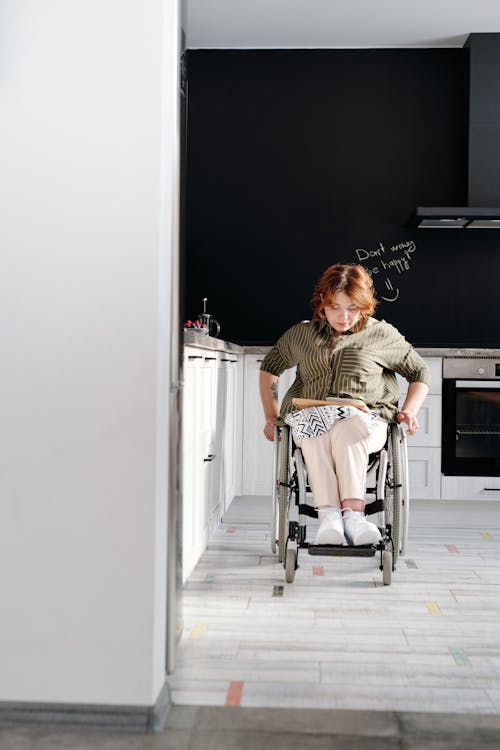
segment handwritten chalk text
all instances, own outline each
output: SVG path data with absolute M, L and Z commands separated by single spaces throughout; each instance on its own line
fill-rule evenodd
M 410 269 L 411 261 L 411 256 L 416 250 L 416 244 L 412 241 L 407 241 L 393 245 L 387 250 L 381 242 L 375 250 L 356 249 L 355 251 L 359 262 L 362 263 L 374 258 L 379 258 L 380 262 L 368 269 L 374 275 L 384 271 L 395 270 L 399 275 Z M 396 253 L 398 252 L 402 253 L 397 257 L 389 258 L 389 253 Z M 388 260 L 383 258 L 387 251 Z
M 390 275 L 392 274 L 401 275 L 409 271 L 411 267 L 412 257 L 416 250 L 416 243 L 410 240 L 394 244 L 387 248 L 380 241 L 375 249 L 368 249 L 357 248 L 355 251 L 357 257 L 357 261 L 363 265 L 369 272 L 374 277 L 380 274 L 385 275 L 385 294 L 389 293 L 392 296 L 382 296 L 383 301 L 394 302 L 398 299 L 400 293 L 398 288 L 394 288 Z

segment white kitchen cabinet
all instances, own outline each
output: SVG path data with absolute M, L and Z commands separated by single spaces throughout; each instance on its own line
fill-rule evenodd
M 418 415 L 419 429 L 417 433 L 407 437 L 410 489 L 410 499 L 439 499 L 441 492 L 441 395 L 430 394 L 427 398 Z M 404 400 L 404 395 L 400 402 L 400 405 Z
M 211 493 L 215 451 L 214 430 L 215 419 L 214 410 L 216 400 L 214 396 L 214 387 L 216 380 L 216 360 L 206 358 L 207 350 L 190 347 L 185 349 L 184 362 L 183 427 L 183 577 L 187 578 L 205 548 L 209 533 L 209 516 L 212 503 L 210 497 Z
M 245 354 L 244 375 L 243 453 L 242 495 L 270 495 L 272 490 L 272 472 L 273 444 L 263 436 L 264 420 L 264 415 L 261 403 L 259 389 L 259 369 L 265 354 L 250 354 Z M 295 367 L 283 373 L 278 382 L 278 397 L 279 403 L 295 378 Z
M 442 357 L 437 357 L 424 358 L 431 371 L 431 384 L 429 393 L 418 415 L 419 429 L 416 434 L 407 437 L 410 490 L 410 500 L 427 499 L 439 499 L 441 495 L 441 446 L 442 380 Z M 407 381 L 397 376 L 402 394 L 400 401 L 400 407 L 404 401 L 408 385 Z
M 407 438 L 408 448 L 416 446 L 422 447 L 426 446 L 439 448 L 441 441 L 441 413 L 442 409 L 441 396 L 435 395 L 428 395 L 418 414 L 419 429 L 417 433 Z M 400 405 L 401 407 L 405 397 L 400 398 Z
M 220 368 L 222 375 L 225 414 L 218 420 L 223 429 L 222 441 L 222 463 L 221 470 L 223 478 L 222 493 L 222 501 L 223 511 L 227 510 L 234 497 L 241 494 L 242 458 L 243 410 L 243 357 L 232 353 L 222 353 L 220 360 Z
M 443 475 L 441 479 L 441 497 L 445 500 L 464 500 L 468 501 L 479 500 L 500 500 L 500 477 L 448 476 Z
M 441 452 L 440 448 L 432 447 L 422 447 L 411 445 L 408 449 L 408 458 L 410 485 L 410 501 L 422 499 L 431 499 L 436 500 L 440 498 L 441 488 L 441 469 L 440 465 L 441 457 Z M 408 442 L 414 438 L 410 437 Z
M 217 527 L 224 512 L 236 494 L 240 492 L 240 455 L 242 420 L 242 355 L 218 351 L 187 345 L 184 352 L 183 434 L 183 579 L 189 576 L 204 550 L 209 539 Z

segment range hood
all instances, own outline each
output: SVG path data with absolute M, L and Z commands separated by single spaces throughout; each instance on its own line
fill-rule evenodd
M 416 212 L 416 218 L 418 229 L 500 229 L 500 208 L 468 207 L 417 207 Z
M 474 33 L 469 36 L 464 48 L 468 58 L 468 81 L 469 85 L 468 106 L 468 170 L 467 181 L 468 187 L 467 206 L 450 207 L 418 206 L 415 212 L 417 227 L 421 229 L 500 229 L 500 33 Z

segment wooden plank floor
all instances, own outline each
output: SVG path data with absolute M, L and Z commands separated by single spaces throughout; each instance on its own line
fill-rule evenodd
M 301 550 L 295 583 L 285 584 L 283 569 L 270 549 L 270 498 L 242 496 L 234 501 L 183 591 L 184 632 L 178 647 L 176 672 L 170 676 L 173 703 L 181 705 L 354 709 L 489 714 L 500 714 L 500 503 L 490 502 L 413 501 L 408 546 L 389 587 L 383 586 L 377 558 L 340 558 L 314 557 Z

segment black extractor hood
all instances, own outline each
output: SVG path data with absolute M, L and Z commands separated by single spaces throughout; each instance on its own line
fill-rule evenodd
M 468 58 L 468 168 L 467 183 L 468 187 L 467 206 L 429 207 L 418 206 L 416 210 L 416 221 L 419 229 L 500 229 L 500 33 L 474 33 L 469 36 L 464 48 Z

